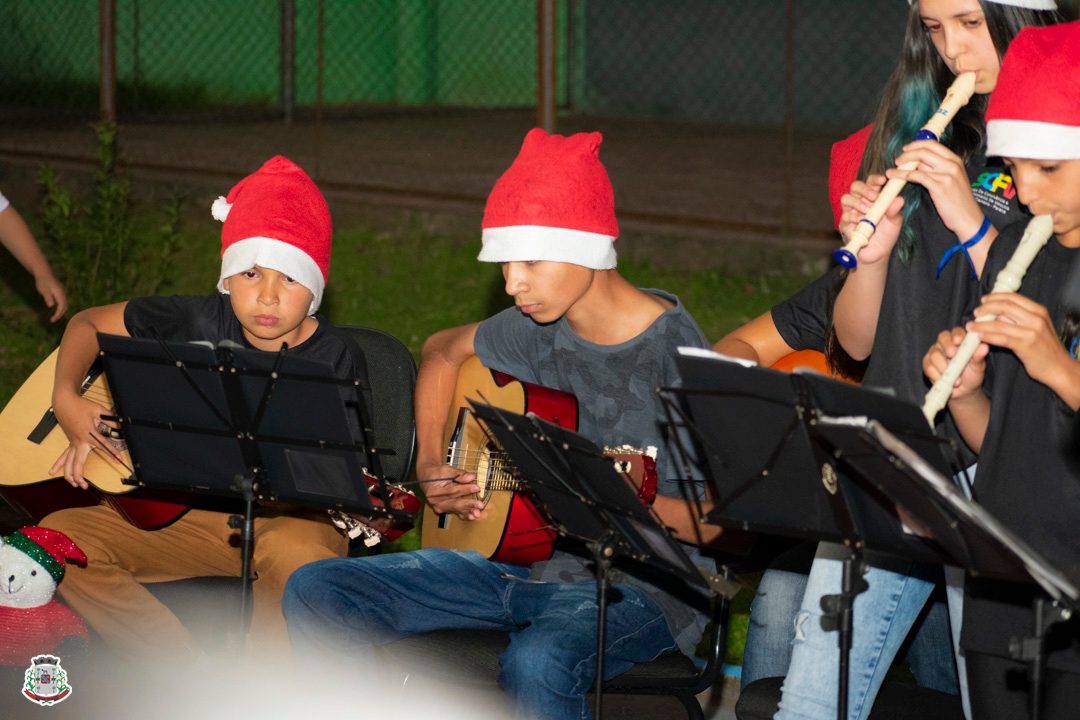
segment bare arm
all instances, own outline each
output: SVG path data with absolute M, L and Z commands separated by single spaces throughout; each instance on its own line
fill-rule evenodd
M 834 304 L 833 319 L 837 338 L 844 350 L 856 361 L 864 360 L 870 355 L 874 342 L 888 270 L 889 256 L 898 238 L 902 222 L 901 210 L 904 200 L 898 196 L 878 225 L 869 243 L 859 253 L 857 266 L 850 270 Z M 844 210 L 840 229 L 846 238 L 869 210 L 885 182 L 884 176 L 872 176 L 865 183 L 857 181 L 841 200 Z
M 759 366 L 767 367 L 796 350 L 787 344 L 777 329 L 770 311 L 763 314 L 734 330 L 715 344 L 713 350 L 724 355 L 755 361 Z
M 448 415 L 459 370 L 466 359 L 475 353 L 474 340 L 478 323 L 439 331 L 428 338 L 423 349 L 414 398 L 418 445 L 417 476 L 421 483 L 426 500 L 438 513 L 451 512 L 465 519 L 477 519 L 482 516 L 483 502 L 468 496 L 479 490 L 473 473 L 467 473 L 447 465 L 443 434 L 444 426 Z
M 99 348 L 96 336 L 98 332 L 127 336 L 128 332 L 124 323 L 126 302 L 87 309 L 76 314 L 68 324 L 60 344 L 52 397 L 53 410 L 61 427 L 69 439 L 70 445 L 50 468 L 51 475 L 62 470 L 65 478 L 71 484 L 85 489 L 87 485 L 83 477 L 83 468 L 87 455 L 96 447 L 111 451 L 111 446 L 99 428 L 103 414 L 111 414 L 112 408 L 106 408 L 83 397 L 80 393 L 81 384 L 97 355 Z M 106 422 L 110 427 L 115 427 L 115 423 Z
M 67 309 L 67 299 L 63 285 L 58 281 L 30 231 L 23 219 L 12 205 L 0 212 L 0 241 L 26 270 L 34 277 L 36 288 L 49 308 L 55 308 L 50 320 L 54 322 L 64 315 Z

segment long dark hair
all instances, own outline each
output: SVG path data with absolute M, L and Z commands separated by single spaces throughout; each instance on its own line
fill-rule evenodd
M 922 23 L 918 2 L 913 2 L 909 11 L 899 63 L 886 83 L 859 171 L 859 178 L 881 173 L 895 165 L 895 158 L 938 107 L 955 77 L 940 56 Z M 983 0 L 979 0 L 991 39 L 1000 60 L 1017 33 L 1025 27 L 1050 25 L 1065 21 L 1057 10 L 1033 10 Z M 957 113 L 941 140 L 966 162 L 983 146 L 988 95 L 974 95 L 966 106 Z M 904 222 L 896 250 L 901 260 L 907 263 L 917 240 L 909 219 L 919 206 L 930 201 L 926 190 L 912 182 L 901 191 L 905 201 L 903 212 Z M 835 370 L 857 372 L 860 366 L 844 353 L 831 328 L 825 344 L 829 366 Z M 842 287 L 846 271 L 838 282 Z
M 921 20 L 917 1 L 910 9 L 899 63 L 886 84 L 860 169 L 859 177 L 882 173 L 893 165 L 903 146 L 912 140 L 916 133 L 939 106 L 948 88 L 955 78 L 938 53 Z M 1017 33 L 1026 26 L 1042 26 L 1062 22 L 1065 18 L 1057 11 L 1028 9 L 980 0 L 990 36 L 1000 60 Z M 976 95 L 957 113 L 941 140 L 966 162 L 983 146 L 985 131 L 985 113 L 989 95 Z M 905 221 L 898 244 L 898 251 L 902 260 L 907 261 L 916 240 L 913 229 L 907 221 L 915 210 L 929 199 L 925 189 L 914 183 L 906 186 L 902 194 L 906 198 L 903 213 Z

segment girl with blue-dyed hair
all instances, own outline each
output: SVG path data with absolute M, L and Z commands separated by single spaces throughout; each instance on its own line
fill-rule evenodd
M 887 85 L 863 154 L 858 176 L 842 199 L 841 233 L 847 236 L 864 216 L 888 179 L 900 177 L 909 183 L 878 224 L 869 244 L 859 253 L 856 267 L 847 272 L 833 306 L 829 353 L 834 358 L 841 350 L 857 361 L 867 360 L 863 386 L 882 388 L 920 406 L 929 385 L 922 373 L 922 354 L 943 327 L 954 327 L 979 293 L 978 278 L 998 229 L 1026 217 L 1006 167 L 985 154 L 985 108 L 996 83 L 1001 59 L 1014 36 L 1025 26 L 1061 22 L 1054 0 L 916 0 L 910 10 L 900 61 Z M 847 716 L 859 720 L 867 717 L 890 665 L 940 579 L 940 568 L 867 555 L 866 589 L 856 597 Z M 824 630 L 821 597 L 840 592 L 843 548 L 822 543 L 814 560 L 800 609 L 795 614 L 792 654 L 776 718 L 782 720 L 837 717 L 838 647 L 836 630 Z M 975 93 L 939 140 L 913 138 L 938 107 L 957 74 L 975 72 Z M 955 442 L 957 472 L 976 461 L 946 412 L 939 417 L 938 434 Z M 915 162 L 913 171 L 896 169 Z M 952 623 L 958 627 L 959 602 Z

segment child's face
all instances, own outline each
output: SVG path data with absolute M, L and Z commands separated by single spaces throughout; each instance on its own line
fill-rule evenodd
M 964 72 L 976 72 L 975 92 L 981 94 L 991 93 L 996 85 L 1000 64 L 1000 60 L 987 26 L 984 12 L 978 0 L 919 0 L 919 11 L 924 28 L 945 64 L 955 75 Z
M 1052 214 L 1054 232 L 1064 244 L 1069 245 L 1074 236 L 1080 243 L 1080 159 L 1052 161 L 1012 158 L 1007 158 L 1006 163 L 1009 167 L 1021 202 L 1035 215 Z
M 243 329 L 246 338 L 257 350 L 278 351 L 283 341 L 292 346 L 297 345 L 305 337 L 301 325 L 307 317 L 313 295 L 311 291 L 290 277 L 272 269 L 256 266 L 250 269 L 225 278 L 223 285 L 229 291 L 232 308 Z
M 502 263 L 506 293 L 513 297 L 518 308 L 538 323 L 549 323 L 559 319 L 584 296 L 591 286 L 595 271 L 572 263 L 545 261 L 516 261 Z

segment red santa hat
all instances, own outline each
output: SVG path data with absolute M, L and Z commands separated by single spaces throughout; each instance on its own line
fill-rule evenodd
M 59 583 L 65 573 L 65 561 L 71 561 L 84 566 L 87 562 L 86 554 L 65 534 L 54 529 L 37 526 L 25 526 L 4 538 L 6 544 L 20 550 L 44 568 L 51 575 L 55 582 Z
M 332 222 L 325 198 L 311 179 L 301 168 L 283 156 L 276 156 L 234 186 L 225 197 L 219 197 L 212 205 L 212 216 L 222 222 L 222 264 L 218 287 L 219 292 L 227 293 L 223 283 L 225 278 L 258 265 L 290 276 L 314 294 L 308 314 L 314 314 L 319 307 L 327 280 L 331 251 Z
M 571 263 L 598 270 L 614 268 L 617 264 L 614 242 L 618 235 L 613 189 L 606 171 L 598 156 L 602 137 L 599 132 L 581 133 L 570 136 L 552 135 L 537 127 L 527 134 L 518 155 L 508 169 L 496 182 L 488 197 L 482 223 L 482 248 L 478 260 L 488 262 L 531 261 L 542 260 Z
M 1014 38 L 1003 60 L 997 83 L 986 112 L 987 128 L 987 154 L 998 156 L 1045 160 L 1080 159 L 1080 21 L 1051 26 L 1025 28 Z
M 835 143 L 831 148 L 828 187 L 830 205 L 834 216 L 834 226 L 839 227 L 843 212 L 841 197 L 849 191 L 853 182 L 858 179 L 858 172 L 873 126 L 870 124 L 842 140 Z

